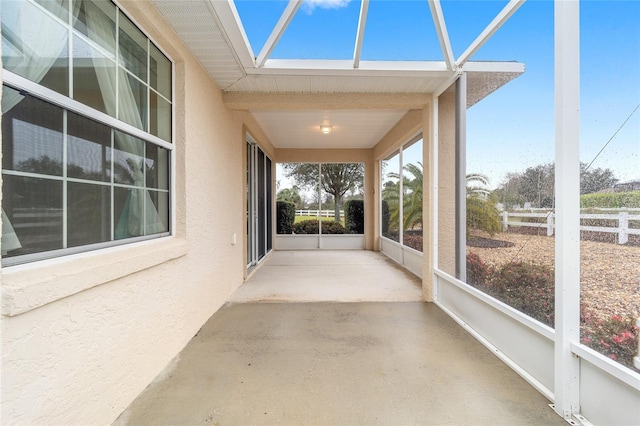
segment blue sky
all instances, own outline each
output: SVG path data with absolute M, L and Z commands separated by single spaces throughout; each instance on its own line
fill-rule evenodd
M 527 65 L 525 73 L 468 110 L 467 154 L 467 171 L 488 174 L 493 186 L 497 186 L 508 172 L 520 172 L 528 167 L 554 161 L 553 1 L 528 0 L 516 13 L 470 60 L 516 60 Z M 581 1 L 581 160 L 590 163 L 640 101 L 640 0 L 622 1 Z M 362 60 L 443 60 L 427 1 L 381 1 L 371 0 L 362 51 Z M 315 0 L 305 2 L 272 53 L 271 58 L 324 59 L 348 59 L 352 57 L 360 4 L 357 0 Z M 465 1 L 443 0 L 442 5 L 454 55 L 458 57 L 508 1 Z M 591 167 L 610 168 L 621 181 L 640 178 L 640 111 L 638 109 Z M 236 5 L 254 52 L 258 54 L 288 2 L 236 0 Z

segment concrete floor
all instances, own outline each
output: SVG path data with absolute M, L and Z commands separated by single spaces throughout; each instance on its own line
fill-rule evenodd
M 422 295 L 421 280 L 397 264 L 381 253 L 362 250 L 331 250 L 307 251 L 274 251 L 243 286 L 239 288 L 229 300 L 234 303 L 259 302 L 319 302 L 323 301 L 356 302 L 370 301 L 395 302 L 420 301 Z
M 116 421 L 116 425 L 246 425 L 250 424 L 395 425 L 415 424 L 438 425 L 564 425 L 564 421 L 551 410 L 546 399 L 494 356 L 434 305 L 420 302 L 348 303 L 333 302 L 279 303 L 228 303 L 215 314 L 177 357 Z M 276 276 L 271 268 L 283 268 L 281 256 L 272 256 L 243 287 L 267 282 L 269 276 L 289 287 L 297 275 L 284 268 Z M 354 277 L 328 273 L 332 278 L 327 281 L 318 275 L 316 287 L 330 282 L 337 295 L 345 296 L 334 280 L 359 281 Z M 383 262 L 349 272 L 368 276 L 372 270 L 390 266 Z M 385 285 L 373 279 L 361 292 L 362 299 L 367 299 L 365 290 Z M 265 291 L 261 294 L 275 294 L 287 300 L 293 300 L 283 290 Z M 242 291 L 233 296 L 236 301 L 248 298 L 249 291 Z M 415 288 L 415 280 L 409 279 L 406 284 Z M 322 298 L 330 297 L 323 289 Z

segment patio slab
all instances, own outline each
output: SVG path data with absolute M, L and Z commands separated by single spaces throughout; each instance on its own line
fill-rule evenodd
M 365 425 L 564 425 L 564 421 L 551 410 L 546 399 L 493 355 L 433 304 L 415 302 L 409 303 L 229 303 L 216 313 L 166 369 L 116 421 L 116 425 Z
M 379 252 L 360 250 L 310 250 L 308 251 L 274 251 L 255 272 L 231 297 L 229 301 L 234 303 L 261 302 L 399 302 L 420 301 L 422 296 L 421 280 Z

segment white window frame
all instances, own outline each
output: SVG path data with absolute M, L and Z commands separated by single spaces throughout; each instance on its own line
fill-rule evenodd
M 117 35 L 119 31 L 119 16 L 122 12 L 147 38 L 147 54 L 150 55 L 150 45 L 153 44 L 171 63 L 171 99 L 169 100 L 151 86 L 149 82 L 144 83 L 147 88 L 147 102 L 150 91 L 154 91 L 158 96 L 170 103 L 171 111 L 171 142 L 163 139 L 68 97 L 3 68 L 2 73 L 2 84 L 56 106 L 107 126 L 111 129 L 123 132 L 167 150 L 169 179 L 167 189 L 158 192 L 167 192 L 169 200 L 168 211 L 168 231 L 160 233 L 97 243 L 15 256 L 2 259 L 2 268 L 11 267 L 107 248 L 167 237 L 174 236 L 176 227 L 175 188 L 176 155 L 175 150 L 175 62 L 171 56 L 155 42 L 139 23 L 128 14 L 117 1 L 111 0 L 116 8 L 116 49 L 117 49 Z M 98 44 L 79 32 L 72 30 L 70 22 L 61 22 L 75 37 L 79 37 L 93 48 L 104 51 Z M 117 58 L 117 50 L 115 68 L 121 67 L 127 75 L 132 75 L 130 71 L 123 67 Z M 73 74 L 70 67 L 69 74 L 69 91 L 72 92 Z M 10 175 L 28 176 L 30 173 L 7 171 Z M 68 229 L 63 223 L 63 238 L 66 242 Z M 105 184 L 109 188 L 124 187 L 110 182 Z M 147 125 L 150 118 L 150 109 L 147 105 Z M 66 217 L 66 196 L 65 194 L 63 207 Z M 66 181 L 76 181 L 65 177 L 60 178 Z M 71 68 L 73 58 L 69 60 Z M 150 66 L 147 62 L 147 74 Z M 37 7 L 44 8 L 32 2 Z

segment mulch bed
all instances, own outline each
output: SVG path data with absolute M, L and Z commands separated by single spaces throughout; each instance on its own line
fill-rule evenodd
M 477 236 L 469 236 L 467 240 L 467 246 L 482 248 L 499 248 L 512 247 L 515 245 L 513 242 L 488 238 Z
M 582 302 L 587 304 L 600 318 L 610 318 L 614 315 L 637 318 L 640 316 L 640 247 L 633 245 L 623 245 L 594 241 L 582 240 L 580 244 L 581 249 L 580 276 Z M 512 247 L 499 247 L 469 246 L 467 251 L 476 253 L 486 264 L 497 266 L 513 261 L 522 261 L 545 265 L 553 269 L 555 262 L 555 238 L 538 235 L 527 235 L 511 233 L 501 233 L 493 237 L 512 243 Z M 496 239 L 488 235 L 474 235 L 481 238 Z

